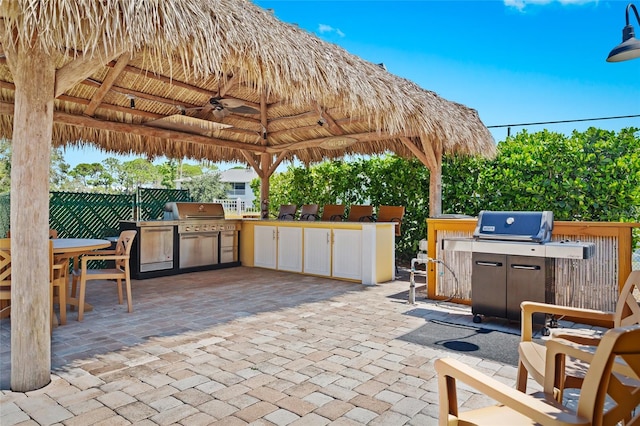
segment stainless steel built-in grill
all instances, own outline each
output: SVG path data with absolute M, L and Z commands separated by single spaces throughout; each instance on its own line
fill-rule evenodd
M 443 240 L 442 245 L 443 250 L 472 252 L 471 298 L 474 322 L 480 322 L 483 315 L 507 318 L 513 320 L 520 320 L 520 303 L 525 300 L 555 303 L 554 268 L 555 258 L 588 259 L 595 254 L 595 244 L 565 241 L 551 241 L 553 226 L 553 215 L 552 211 L 530 212 L 501 212 L 481 211 L 478 217 L 478 222 L 472 238 L 455 238 Z M 541 322 L 545 319 L 541 315 L 536 321 Z
M 241 226 L 241 220 L 226 220 L 222 204 L 209 203 L 171 202 L 165 204 L 163 220 L 155 220 L 131 222 L 127 221 L 121 222 L 121 230 L 134 229 L 139 231 L 140 237 L 135 239 L 131 260 L 131 275 L 135 280 L 202 270 L 239 266 L 239 233 Z
M 226 220 L 223 204 L 214 203 L 170 202 L 165 205 L 165 219 L 178 221 L 179 268 L 182 269 L 236 262 L 238 261 L 238 233 L 240 226 L 240 220 Z

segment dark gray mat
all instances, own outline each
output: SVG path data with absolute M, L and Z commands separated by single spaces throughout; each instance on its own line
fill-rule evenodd
M 517 349 L 520 338 L 519 334 L 500 331 L 484 327 L 480 324 L 475 326 L 432 319 L 427 321 L 423 326 L 405 335 L 401 339 L 417 344 L 491 360 L 510 365 L 517 366 L 518 358 L 518 353 Z
M 425 319 L 425 324 L 419 328 L 401 337 L 402 340 L 434 348 L 477 357 L 515 366 L 518 362 L 518 353 L 517 348 L 520 341 L 520 324 L 506 319 L 489 317 L 483 317 L 482 323 L 472 323 L 473 316 L 470 311 L 451 309 L 451 314 L 443 316 L 441 309 L 436 312 L 430 309 L 430 305 L 439 306 L 442 302 L 425 299 L 426 285 L 416 285 L 416 300 L 418 304 L 414 310 L 407 312 L 407 314 Z M 400 302 L 408 302 L 409 290 L 388 296 Z M 539 338 L 539 333 L 535 333 L 533 339 L 543 343 Z M 404 272 L 401 267 L 400 274 Z

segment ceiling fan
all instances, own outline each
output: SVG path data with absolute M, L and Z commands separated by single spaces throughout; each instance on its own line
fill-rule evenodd
M 253 107 L 247 105 L 242 100 L 231 98 L 226 98 L 217 96 L 209 98 L 209 103 L 211 106 L 213 115 L 218 119 L 222 119 L 232 113 L 249 114 L 260 114 L 259 110 Z

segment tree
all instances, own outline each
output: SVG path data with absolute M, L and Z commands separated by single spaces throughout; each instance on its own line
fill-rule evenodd
M 50 183 L 50 189 L 54 191 L 63 189 L 69 180 L 70 168 L 69 164 L 64 161 L 64 156 L 61 148 L 52 148 L 51 155 L 51 162 L 49 179 Z
M 162 177 L 160 173 L 156 168 L 148 159 L 139 158 L 134 160 L 122 163 L 123 182 L 125 190 L 130 193 L 135 192 L 138 187 L 159 187 Z
M 190 180 L 183 183 L 183 188 L 188 189 L 193 200 L 197 202 L 214 202 L 215 200 L 225 198 L 228 187 L 228 184 L 221 182 L 220 172 L 211 172 L 202 175 L 194 177 Z
M 640 138 L 636 135 L 638 129 L 622 129 L 618 134 L 593 127 L 584 132 L 574 131 L 569 137 L 546 130 L 533 134 L 523 131 L 499 144 L 497 158 L 487 164 L 480 175 L 478 191 L 486 209 L 497 210 L 552 210 L 556 220 L 609 221 L 621 221 L 640 220 L 640 151 Z
M 99 189 L 107 192 L 112 186 L 115 180 L 113 176 L 109 172 L 101 163 L 80 163 L 69 172 L 69 175 L 81 181 L 86 188 L 93 189 Z
M 0 193 L 6 192 L 10 192 L 11 158 L 11 145 L 10 140 L 1 137 L 0 142 Z

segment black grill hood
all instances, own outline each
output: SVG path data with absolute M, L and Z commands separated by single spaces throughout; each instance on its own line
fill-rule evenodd
M 473 235 L 476 240 L 524 241 L 542 243 L 546 243 L 550 241 L 553 227 L 553 212 L 549 211 L 541 211 L 537 212 L 525 211 L 483 211 L 479 213 L 477 225 Z

